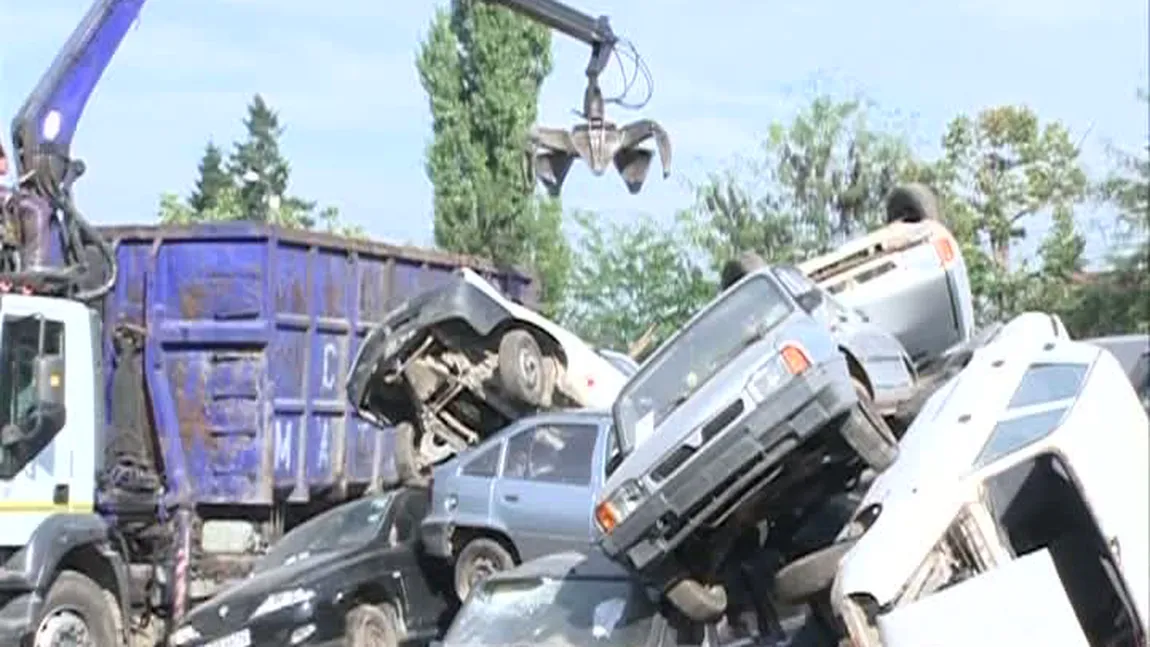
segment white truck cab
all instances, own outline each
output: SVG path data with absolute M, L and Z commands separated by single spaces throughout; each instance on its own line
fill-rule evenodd
M 1070 340 L 1056 321 L 1030 313 L 1006 325 L 991 343 L 979 350 L 965 369 L 932 396 L 903 439 L 898 461 L 874 480 L 855 517 L 867 523 L 848 526 L 841 540 L 854 543 L 841 558 L 831 592 L 831 606 L 856 647 L 901 647 L 979 645 L 1145 646 L 1150 614 L 1150 442 L 1147 415 L 1117 359 L 1093 344 Z

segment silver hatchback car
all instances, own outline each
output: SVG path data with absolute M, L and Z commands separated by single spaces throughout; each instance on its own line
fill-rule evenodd
M 868 368 L 860 361 L 854 370 L 829 324 L 813 314 L 823 308 L 827 297 L 819 287 L 788 280 L 794 269 L 765 267 L 745 275 L 716 298 L 648 358 L 621 391 L 612 411 L 619 458 L 613 460 L 594 515 L 603 535 L 599 543 L 607 555 L 644 576 L 686 615 L 702 622 L 724 611 L 727 593 L 716 582 L 716 574 L 740 538 L 762 519 L 817 505 L 826 495 L 847 490 L 866 465 L 880 472 L 895 459 L 897 442 L 854 373 Z M 901 356 L 895 352 L 888 363 L 906 370 Z M 862 359 L 879 360 L 880 354 L 862 354 Z

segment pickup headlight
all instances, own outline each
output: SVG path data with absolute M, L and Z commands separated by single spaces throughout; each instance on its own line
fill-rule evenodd
M 779 353 L 770 358 L 761 368 L 754 373 L 748 382 L 749 391 L 756 400 L 764 400 L 794 377 L 806 371 L 810 366 L 810 361 L 805 351 L 795 343 L 789 342 L 780 346 Z
M 169 645 L 172 647 L 180 647 L 200 638 L 200 633 L 191 625 L 184 625 L 171 634 L 169 638 Z
M 293 590 L 278 592 L 268 596 L 249 617 L 254 618 L 283 609 L 303 604 L 311 601 L 315 596 L 315 591 L 308 589 L 295 589 Z
M 617 525 L 627 518 L 646 498 L 648 493 L 642 485 L 633 479 L 625 482 L 596 506 L 595 513 L 596 522 L 601 530 L 607 534 L 611 533 Z

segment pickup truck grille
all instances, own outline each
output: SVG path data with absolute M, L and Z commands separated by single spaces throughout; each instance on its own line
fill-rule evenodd
M 744 412 L 744 405 L 741 399 L 733 402 L 702 426 L 702 443 L 698 449 L 702 449 L 715 436 L 726 428 Z M 669 477 L 691 458 L 696 453 L 697 449 L 684 444 L 669 454 L 652 472 L 652 480 L 659 483 Z

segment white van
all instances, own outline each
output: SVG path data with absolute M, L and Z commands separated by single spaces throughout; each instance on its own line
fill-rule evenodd
M 1007 324 L 989 344 L 976 352 L 967 367 L 932 396 L 901 442 L 899 460 L 875 479 L 839 542 L 823 550 L 838 563 L 829 602 L 855 647 L 935 647 L 980 645 L 1145 646 L 1150 609 L 1150 422 L 1125 372 L 1114 356 L 1096 345 L 1068 340 L 1064 328 L 1032 313 Z

